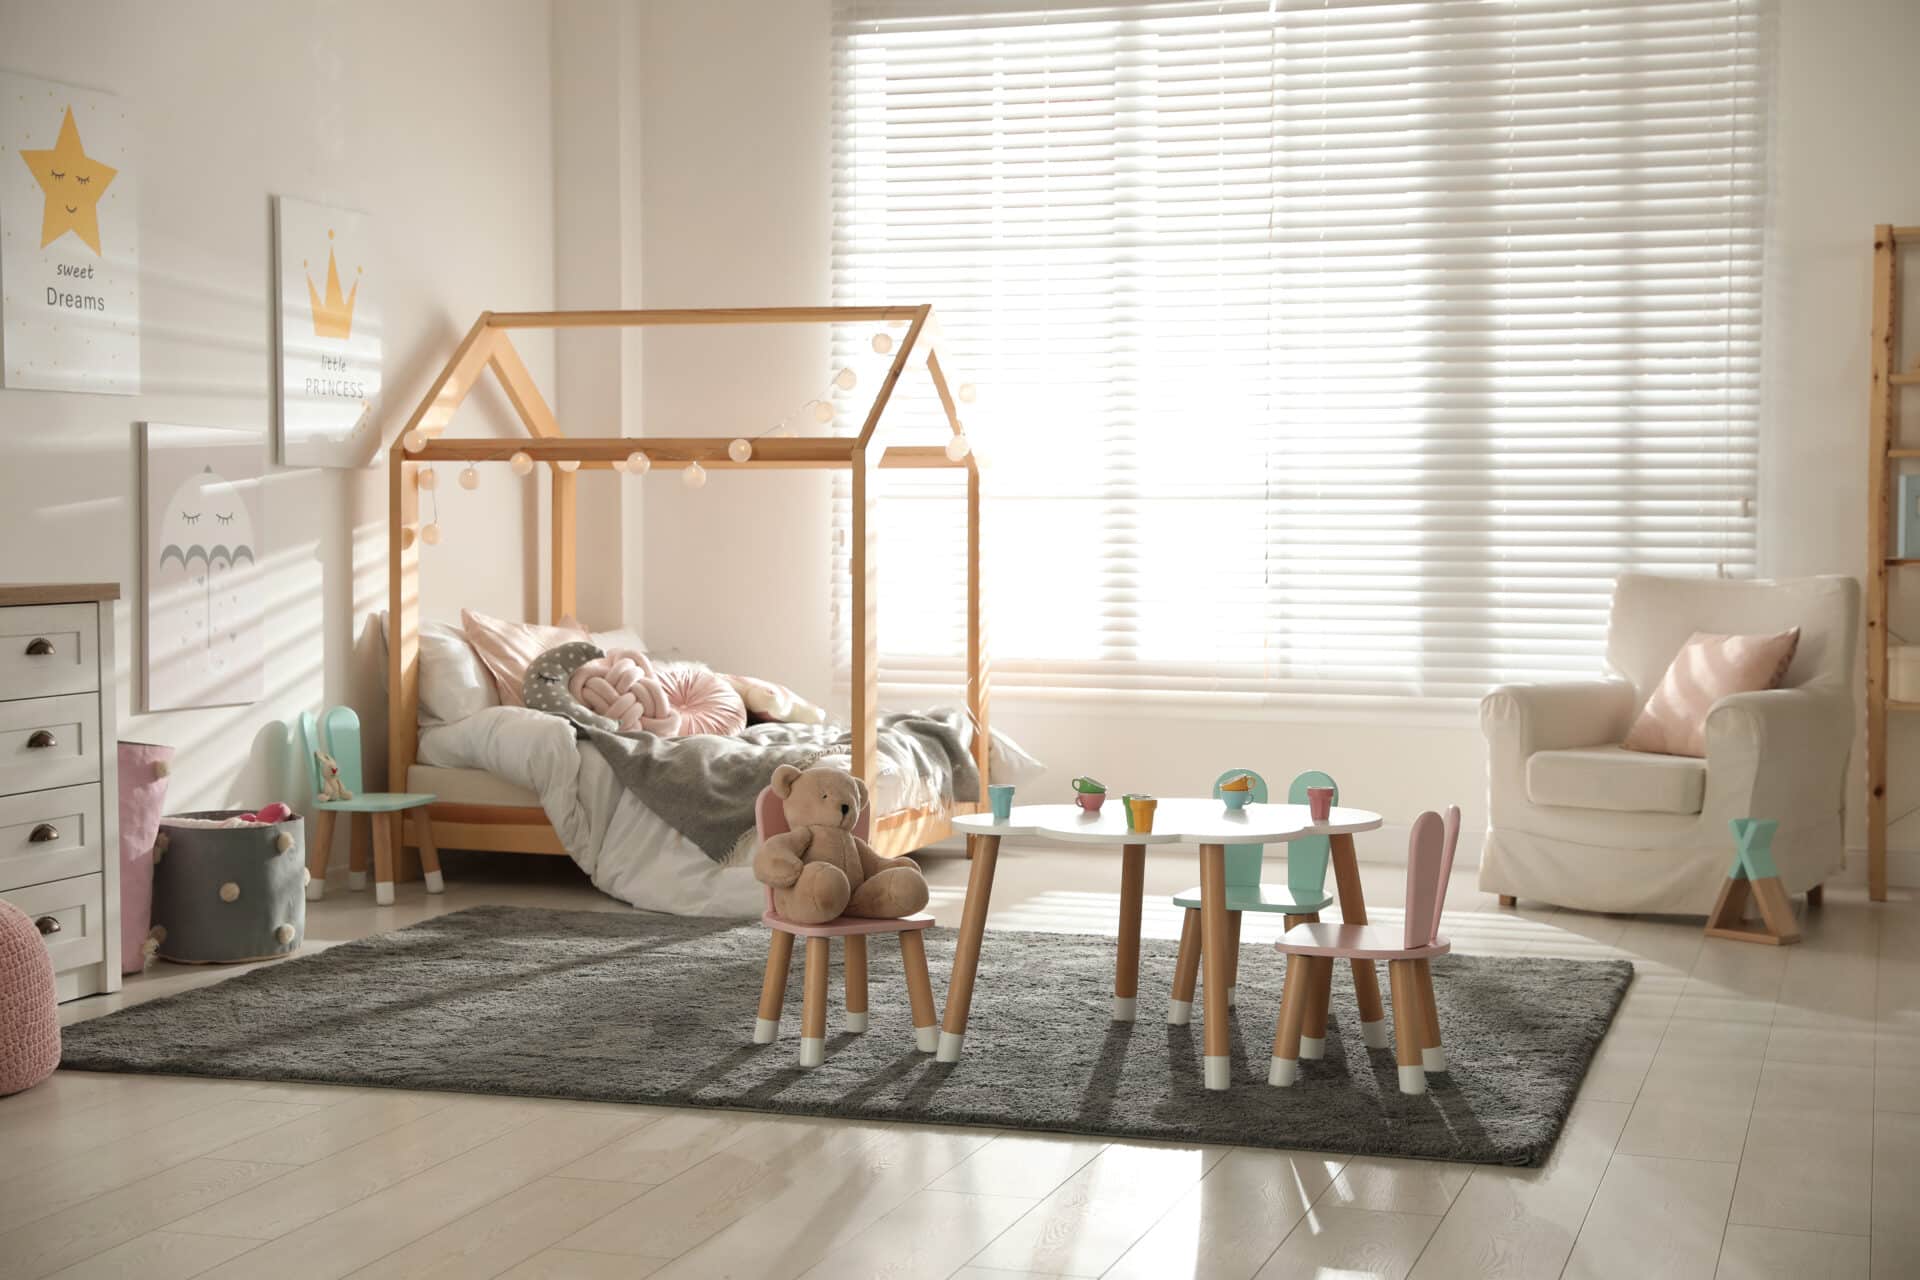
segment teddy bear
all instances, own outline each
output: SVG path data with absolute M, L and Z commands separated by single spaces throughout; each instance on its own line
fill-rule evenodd
M 765 839 L 754 859 L 755 877 L 772 888 L 775 914 L 799 924 L 822 924 L 843 915 L 882 919 L 903 917 L 921 910 L 929 900 L 928 887 L 918 867 L 908 858 L 883 858 L 853 831 L 868 798 L 864 783 L 842 769 L 778 766 L 769 785 L 782 802 L 790 831 Z

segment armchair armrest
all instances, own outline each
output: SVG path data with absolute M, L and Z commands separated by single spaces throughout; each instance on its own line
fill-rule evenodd
M 1731 816 L 1774 817 L 1786 825 L 1814 812 L 1832 813 L 1843 807 L 1853 731 L 1853 703 L 1851 691 L 1836 685 L 1815 685 L 1741 693 L 1722 698 L 1710 709 L 1705 727 L 1709 812 L 1724 806 Z
M 1485 739 L 1516 753 L 1521 762 L 1536 751 L 1612 744 L 1623 740 L 1639 701 L 1634 686 L 1622 679 L 1499 686 L 1485 696 L 1481 704 L 1481 723 Z

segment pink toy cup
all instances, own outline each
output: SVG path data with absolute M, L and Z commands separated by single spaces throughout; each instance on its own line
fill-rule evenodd
M 1312 822 L 1316 824 L 1323 824 L 1329 822 L 1334 792 L 1332 787 L 1308 787 L 1307 791 L 1308 805 Z
M 1088 793 L 1076 793 L 1076 803 L 1085 811 L 1091 814 L 1098 813 L 1106 798 L 1106 792 Z

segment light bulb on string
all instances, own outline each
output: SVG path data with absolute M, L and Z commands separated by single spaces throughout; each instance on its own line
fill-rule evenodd
M 462 488 L 470 491 L 478 489 L 480 481 L 480 472 L 470 463 L 459 473 L 458 482 Z
M 403 445 L 406 451 L 412 453 L 418 453 L 424 448 L 427 438 L 424 432 L 416 428 L 406 432 L 403 438 Z
M 527 475 L 533 470 L 533 459 L 523 451 L 516 451 L 510 457 L 510 468 L 515 474 L 523 476 Z
M 649 455 L 641 451 L 635 451 L 627 456 L 625 463 L 628 475 L 645 475 L 650 469 L 652 464 Z
M 420 489 L 429 491 L 435 489 L 437 485 L 437 474 L 431 466 L 421 468 L 417 475 L 417 484 Z
M 970 453 L 971 449 L 970 442 L 964 433 L 955 433 L 949 437 L 944 446 L 945 455 L 949 460 L 957 462 L 966 458 Z
M 873 335 L 871 344 L 874 351 L 879 354 L 886 354 L 890 352 L 894 344 L 892 336 L 884 331 Z
M 437 522 L 428 522 L 421 529 L 421 540 L 428 545 L 437 545 L 441 542 L 442 536 L 441 528 Z
M 578 459 L 559 459 L 555 464 L 560 471 L 568 473 L 574 473 L 579 469 L 580 463 Z
M 736 438 L 728 445 L 728 455 L 733 462 L 743 464 L 749 461 L 753 455 L 753 447 L 750 441 L 744 438 Z
M 814 401 L 813 414 L 815 421 L 821 424 L 826 424 L 832 421 L 835 415 L 835 410 L 831 403 L 825 400 Z
M 682 472 L 681 479 L 682 483 L 686 488 L 696 490 L 704 487 L 707 481 L 707 474 L 704 468 L 697 462 L 689 462 Z
M 957 390 L 957 397 L 961 402 L 972 403 L 977 400 L 977 389 L 973 383 L 961 383 Z
M 851 391 L 857 384 L 857 375 L 851 367 L 842 367 L 834 378 L 834 385 L 844 391 Z

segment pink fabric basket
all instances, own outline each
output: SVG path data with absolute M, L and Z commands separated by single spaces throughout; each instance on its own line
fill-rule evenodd
M 144 944 L 150 931 L 153 878 L 153 848 L 163 810 L 174 747 L 162 745 L 121 741 L 118 745 L 118 766 L 122 968 L 124 973 L 138 973 L 145 965 Z
M 51 957 L 32 919 L 10 903 L 0 899 L 0 1097 L 22 1091 L 44 1080 L 59 1065 L 61 1046 L 54 972 Z

